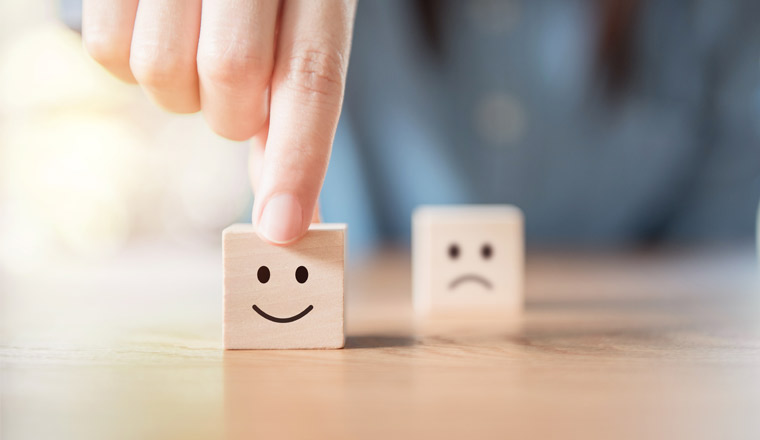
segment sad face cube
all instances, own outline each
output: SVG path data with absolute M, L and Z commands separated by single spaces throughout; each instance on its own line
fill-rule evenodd
M 507 205 L 464 205 L 460 206 L 427 206 L 418 208 L 413 215 L 413 295 L 415 310 L 418 317 L 434 317 L 461 318 L 471 316 L 513 316 L 521 311 L 523 306 L 523 284 L 524 250 L 523 215 L 518 208 Z
M 344 344 L 344 277 L 346 224 L 316 224 L 311 226 L 306 236 L 291 246 L 277 246 L 266 243 L 258 237 L 253 226 L 248 224 L 236 224 L 223 231 L 224 279 L 224 348 L 229 349 L 285 349 L 308 348 L 341 348 Z

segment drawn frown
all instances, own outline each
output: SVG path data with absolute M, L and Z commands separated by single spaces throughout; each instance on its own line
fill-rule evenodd
M 448 285 L 449 290 L 454 290 L 463 284 L 470 283 L 480 284 L 484 289 L 491 290 L 493 289 L 493 283 L 482 274 L 471 272 L 467 272 L 459 275 L 451 281 Z M 462 250 L 459 244 L 453 243 L 448 246 L 448 255 L 450 260 L 455 261 L 461 257 Z M 485 262 L 491 259 L 493 255 L 493 250 L 492 245 L 488 243 L 484 243 L 479 250 L 480 256 Z

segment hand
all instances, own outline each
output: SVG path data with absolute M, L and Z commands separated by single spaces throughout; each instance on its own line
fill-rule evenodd
M 82 29 L 85 47 L 94 59 L 124 81 L 138 83 L 158 105 L 172 112 L 189 113 L 201 110 L 210 127 L 220 135 L 235 140 L 252 139 L 250 167 L 251 179 L 256 195 L 252 216 L 262 238 L 276 244 L 289 244 L 304 235 L 312 219 L 318 220 L 317 200 L 323 181 L 342 104 L 356 2 L 349 0 L 138 0 L 84 0 Z

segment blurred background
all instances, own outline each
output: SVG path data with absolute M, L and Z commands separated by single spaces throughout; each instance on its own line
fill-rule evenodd
M 366 187 L 353 203 L 327 206 L 347 217 L 365 200 L 379 240 L 409 236 L 408 214 L 418 203 L 515 203 L 525 211 L 528 247 L 621 248 L 655 245 L 709 245 L 751 240 L 760 184 L 760 2 L 662 1 L 634 0 L 592 1 L 419 1 L 363 2 L 359 7 L 343 119 L 331 178 L 344 173 L 346 158 L 356 157 L 360 178 L 351 180 Z M 324 192 L 326 203 L 339 186 L 328 183 Z M 354 230 L 369 223 L 362 217 L 351 223 Z
M 411 210 L 421 203 L 513 203 L 525 210 L 529 248 L 626 247 L 752 243 L 760 189 L 760 3 L 754 0 L 715 1 L 587 0 L 535 1 L 400 1 L 360 2 L 344 109 L 321 201 L 325 220 L 350 223 L 351 250 L 358 255 L 388 244 L 409 242 Z M 21 274 L 50 261 L 103 258 L 136 247 L 163 243 L 179 249 L 220 248 L 220 231 L 230 223 L 249 220 L 253 197 L 248 184 L 245 143 L 228 142 L 212 133 L 199 115 L 168 115 L 151 104 L 137 87 L 120 84 L 85 55 L 79 34 L 81 4 L 74 0 L 4 0 L 0 20 L 0 268 Z

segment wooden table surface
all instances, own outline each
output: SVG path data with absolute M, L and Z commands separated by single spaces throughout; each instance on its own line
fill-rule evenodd
M 760 306 L 755 255 L 750 249 L 612 254 L 541 253 L 529 256 L 527 267 L 527 306 L 522 322 L 511 327 L 449 328 L 421 334 L 412 326 L 409 257 L 401 251 L 389 251 L 355 262 L 348 273 L 347 349 L 319 351 L 222 351 L 221 346 L 221 252 L 166 248 L 136 248 L 108 261 L 61 261 L 41 263 L 42 268 L 14 268 L 1 273 L 0 346 L 0 435 L 1 439 L 274 438 L 647 438 L 760 438 Z

